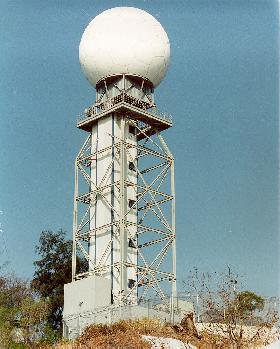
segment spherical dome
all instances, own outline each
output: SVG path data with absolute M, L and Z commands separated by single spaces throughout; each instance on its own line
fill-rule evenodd
M 127 74 L 140 76 L 149 80 L 156 87 L 165 76 L 168 66 L 170 58 L 170 47 L 168 37 L 165 31 L 161 25 L 153 16 L 142 10 L 131 7 L 117 7 L 105 11 L 98 15 L 89 23 L 82 36 L 79 49 L 79 57 L 82 69 L 90 83 L 95 86 L 100 79 L 117 74 Z

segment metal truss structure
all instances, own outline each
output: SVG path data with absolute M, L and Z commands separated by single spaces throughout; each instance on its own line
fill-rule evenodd
M 160 132 L 164 128 L 170 127 L 164 119 L 132 103 L 136 99 L 127 95 L 125 90 L 106 105 L 108 106 L 91 116 L 91 122 L 105 114 L 114 112 L 116 118 L 120 119 L 121 131 L 119 136 L 111 134 L 111 146 L 101 149 L 97 148 L 98 138 L 94 140 L 91 131 L 86 139 L 75 161 L 75 182 L 74 205 L 72 277 L 73 281 L 92 275 L 103 276 L 109 272 L 119 276 L 121 286 L 124 282 L 126 268 L 133 268 L 137 277 L 136 281 L 128 291 L 116 298 L 112 298 L 112 304 L 118 305 L 139 304 L 154 296 L 159 297 L 165 309 L 173 309 L 173 299 L 176 295 L 176 257 L 175 234 L 175 199 L 174 176 L 174 159 Z M 110 223 L 92 229 L 90 223 L 94 216 L 90 213 L 97 204 L 98 200 L 102 200 L 112 212 L 112 219 Z M 92 236 L 100 235 L 107 231 L 111 231 L 111 238 L 103 249 L 102 256 L 97 262 L 90 257 L 89 250 L 89 243 Z M 98 185 L 93 179 L 94 162 L 108 151 L 113 154 L 110 162 L 104 170 L 104 175 Z M 124 254 L 126 243 L 137 252 L 137 263 L 129 263 Z M 131 124 L 136 130 L 136 142 L 130 142 L 124 135 L 124 128 Z M 76 264 L 78 256 L 87 260 L 90 267 L 86 272 L 79 271 Z M 108 258 L 113 251 L 112 245 L 117 242 L 120 247 L 120 259 Z M 125 170 L 126 163 L 135 174 L 137 181 L 131 181 Z M 134 192 L 135 199 L 127 205 L 127 194 L 128 188 Z M 137 221 L 129 219 L 131 212 L 137 212 Z M 112 175 L 115 167 L 119 168 L 119 175 L 115 179 Z M 80 128 L 87 127 L 88 119 L 80 121 Z M 114 193 L 115 203 L 108 199 L 108 192 Z

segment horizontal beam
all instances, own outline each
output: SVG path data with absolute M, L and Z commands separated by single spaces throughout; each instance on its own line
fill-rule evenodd
M 165 199 L 161 200 L 160 200 L 153 202 L 149 202 L 148 204 L 138 208 L 138 211 L 144 210 L 148 208 L 151 208 L 152 207 L 161 205 L 173 199 L 172 198 L 172 197 L 168 198 Z

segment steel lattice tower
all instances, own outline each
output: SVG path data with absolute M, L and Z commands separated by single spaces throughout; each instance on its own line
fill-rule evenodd
M 112 291 L 112 304 L 136 304 L 151 296 L 151 289 L 168 307 L 170 294 L 164 282 L 171 284 L 171 292 L 175 297 L 176 291 L 175 205 L 174 174 L 174 159 L 161 134 L 162 131 L 172 126 L 171 118 L 157 112 L 153 99 L 153 87 L 147 80 L 125 74 L 102 80 L 97 86 L 97 100 L 94 105 L 86 109 L 84 115 L 77 121 L 77 127 L 89 133 L 76 159 L 75 166 L 75 183 L 73 241 L 73 281 L 91 275 L 101 276 L 111 279 Z M 89 268 L 86 273 L 78 273 L 76 269 L 76 259 L 78 253 L 88 260 Z M 87 187 L 88 191 L 83 190 Z

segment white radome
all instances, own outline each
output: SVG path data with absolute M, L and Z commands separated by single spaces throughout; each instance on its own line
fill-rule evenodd
M 159 84 L 166 74 L 170 59 L 170 46 L 167 34 L 159 22 L 151 15 L 144 11 L 137 8 L 129 7 L 117 7 L 104 11 L 93 19 L 86 28 L 82 36 L 79 48 L 79 57 L 82 69 L 90 83 L 95 87 L 98 81 L 106 77 L 118 74 L 127 74 L 136 75 L 150 80 L 155 87 Z

